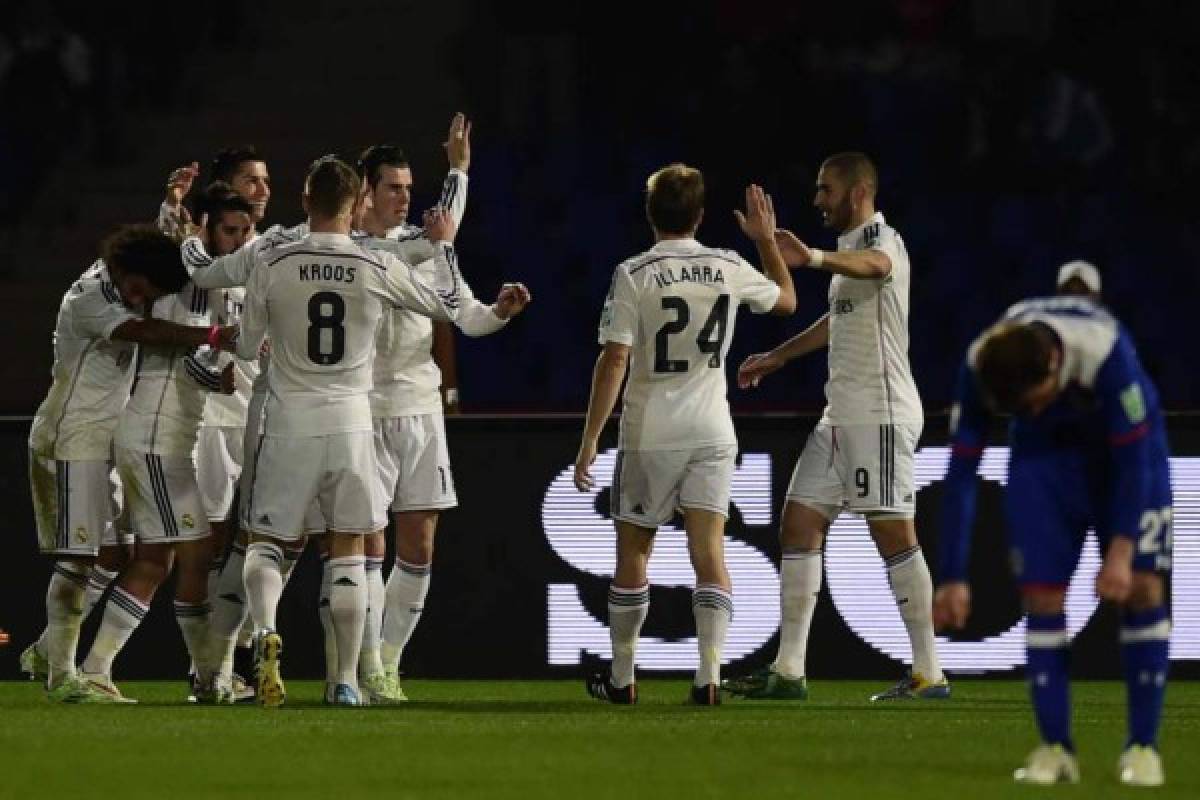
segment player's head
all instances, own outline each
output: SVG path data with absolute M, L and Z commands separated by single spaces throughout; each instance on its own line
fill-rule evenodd
M 404 153 L 398 146 L 390 144 L 379 144 L 366 148 L 358 160 L 358 172 L 371 209 L 370 214 L 378 225 L 384 228 L 392 228 L 406 223 L 410 208 L 413 179 L 410 165 Z
M 1081 296 L 1097 301 L 1101 300 L 1101 280 L 1099 272 L 1095 266 L 1085 261 L 1075 260 L 1062 265 L 1058 272 L 1056 284 L 1058 294 L 1065 295 Z
M 705 197 L 704 179 L 701 171 L 680 163 L 675 163 L 659 169 L 647 179 L 645 205 L 647 219 L 658 234 L 685 236 L 693 235 L 699 226 L 703 217 Z
M 132 308 L 145 308 L 159 297 L 180 291 L 190 278 L 183 263 L 179 245 L 151 224 L 125 225 L 109 236 L 102 245 L 102 255 L 115 285 L 124 303 Z
M 355 209 L 360 199 L 360 181 L 356 172 L 345 162 L 333 155 L 326 155 L 314 161 L 310 167 L 305 182 L 303 200 L 303 205 L 311 220 L 332 223 L 348 232 L 351 228 Z
M 221 150 L 212 162 L 210 180 L 226 182 L 253 207 L 253 219 L 256 224 L 263 220 L 271 193 L 269 173 L 265 162 L 253 146 L 245 145 Z
M 205 219 L 205 244 L 210 253 L 215 256 L 227 255 L 241 248 L 249 239 L 254 229 L 253 206 L 222 180 L 209 185 L 198 200 L 197 214 Z
M 874 204 L 878 186 L 878 176 L 874 164 L 865 154 L 858 152 L 843 152 L 828 157 L 822 164 L 818 172 L 814 205 L 821 211 L 824 225 L 840 232 L 848 231 L 860 224 L 874 212 Z
M 1061 348 L 1054 333 L 1042 323 L 1003 322 L 995 326 L 985 334 L 975 355 L 975 371 L 985 400 L 994 410 L 1004 413 L 1036 415 L 1052 403 L 1059 394 L 1059 371 L 1061 364 Z

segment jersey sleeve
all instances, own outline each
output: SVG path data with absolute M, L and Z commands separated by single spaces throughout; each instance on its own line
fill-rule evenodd
M 96 281 L 87 285 L 85 289 L 69 301 L 73 328 L 77 334 L 83 337 L 109 339 L 116 328 L 126 322 L 138 319 L 138 315 L 125 306 L 113 284 L 106 281 Z
M 636 288 L 631 277 L 625 268 L 619 266 L 614 272 L 612 282 L 602 312 L 598 334 L 598 341 L 601 346 L 610 342 L 630 346 L 634 345 L 637 328 L 637 303 Z
M 385 268 L 379 272 L 371 273 L 379 276 L 378 290 L 383 298 L 395 306 L 404 308 L 434 319 L 455 321 L 461 310 L 463 282 L 458 268 L 457 255 L 451 243 L 439 242 L 435 248 L 434 267 L 425 278 L 421 277 L 406 263 L 386 253 L 381 254 Z
M 456 229 L 460 227 L 464 218 L 466 205 L 468 180 L 467 173 L 457 169 L 450 169 L 444 181 L 442 193 L 439 200 L 439 205 L 450 212 L 455 224 Z
M 782 291 L 778 285 L 748 262 L 739 257 L 739 265 L 733 270 L 736 290 L 739 301 L 744 304 L 754 313 L 762 314 L 770 312 L 775 306 Z
M 270 270 L 266 269 L 259 269 L 252 272 L 246 286 L 238 341 L 236 347 L 236 354 L 240 359 L 251 360 L 258 356 L 261 346 L 267 335 L 268 323 L 266 296 L 269 285 Z
M 191 271 L 191 279 L 197 286 L 207 289 L 248 285 L 250 274 L 257 260 L 258 249 L 253 247 L 244 247 L 233 253 L 215 259 L 208 255 L 197 237 L 189 237 L 181 247 L 185 266 Z
M 966 580 L 968 569 L 972 530 L 978 486 L 976 475 L 985 446 L 990 416 L 980 396 L 973 371 L 967 363 L 960 368 L 950 420 L 950 456 L 947 472 L 943 482 L 943 495 L 939 541 L 939 578 L 941 582 Z
M 359 244 L 370 249 L 390 253 L 411 266 L 434 259 L 436 255 L 436 247 L 431 241 L 425 238 L 422 232 L 418 232 L 413 236 L 400 239 L 392 239 L 372 237 L 366 237 L 360 240 L 356 239 Z
M 477 337 L 492 334 L 504 327 L 508 321 L 497 316 L 494 311 L 492 305 L 486 304 L 478 300 L 465 280 L 461 284 L 461 293 L 462 301 L 459 315 L 455 322 L 456 326 L 465 334 L 472 337 Z
M 902 269 L 907 262 L 902 253 L 902 243 L 898 233 L 892 228 L 883 224 L 869 226 L 864 242 L 864 248 L 878 251 L 886 254 L 890 260 L 892 270 Z
M 1141 517 L 1146 508 L 1149 487 L 1151 415 L 1155 410 L 1147 405 L 1155 399 L 1155 393 L 1138 359 L 1135 349 L 1124 333 L 1117 337 L 1112 350 L 1097 372 L 1094 390 L 1100 404 L 1113 457 L 1113 483 L 1109 496 L 1109 519 L 1114 534 L 1134 538 L 1139 530 Z

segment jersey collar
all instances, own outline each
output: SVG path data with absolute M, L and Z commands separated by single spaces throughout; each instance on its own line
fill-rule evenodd
M 652 249 L 655 252 L 679 252 L 693 250 L 703 248 L 695 238 L 686 238 L 684 239 L 668 239 L 657 241 Z

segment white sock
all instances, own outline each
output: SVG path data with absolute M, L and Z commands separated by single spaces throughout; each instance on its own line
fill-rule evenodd
M 85 590 L 85 597 L 83 615 L 85 619 L 89 616 L 108 587 L 117 576 L 117 572 L 110 571 L 94 564 L 88 574 L 88 581 Z
M 822 580 L 822 553 L 818 550 L 799 550 L 785 549 L 782 560 L 781 579 L 781 627 L 780 644 L 774 666 L 775 671 L 787 677 L 799 678 L 806 676 L 806 656 L 807 642 Z
M 624 588 L 610 585 L 608 596 L 609 628 L 613 654 L 611 669 L 611 682 L 617 688 L 624 688 L 635 682 L 636 648 L 641 629 L 647 616 L 649 607 L 649 592 L 648 585 L 637 588 Z
M 233 668 L 234 649 L 239 631 L 249 619 L 244 579 L 245 548 L 235 542 L 210 598 L 212 610 L 209 620 L 209 633 L 212 658 L 223 676 L 231 676 Z
M 396 672 L 405 647 L 420 619 L 431 580 L 431 565 L 413 565 L 396 558 L 395 565 L 386 584 L 386 608 L 383 624 L 383 641 L 381 652 L 384 670 Z
M 336 683 L 357 686 L 357 670 L 367 609 L 367 590 L 364 557 L 360 555 L 330 559 L 330 613 L 337 643 L 339 667 Z
M 886 559 L 888 578 L 900 613 L 908 633 L 913 653 L 913 671 L 932 681 L 939 681 L 944 677 L 937 657 L 935 636 L 932 618 L 932 601 L 933 591 L 930 573 L 920 547 L 916 546 Z
M 182 633 L 188 651 L 191 656 L 197 679 L 202 683 L 209 679 L 218 663 L 214 664 L 216 657 L 215 653 L 209 642 L 209 627 L 211 606 L 207 602 L 197 604 L 174 600 L 174 612 L 177 623 Z
M 324 636 L 324 647 L 327 683 L 336 683 L 338 668 L 338 654 L 337 641 L 333 625 L 330 605 L 331 567 L 329 563 L 329 558 L 326 556 L 321 558 L 322 568 L 322 575 L 318 607 L 318 613 Z
M 733 613 L 733 599 L 731 594 L 719 586 L 711 584 L 698 584 L 694 591 L 692 601 L 696 625 L 700 655 L 700 664 L 695 675 L 694 685 L 699 687 L 720 683 L 721 658 L 726 636 Z
M 99 630 L 89 652 L 82 665 L 82 672 L 111 676 L 113 662 L 116 656 L 145 617 L 150 608 L 119 585 L 112 587 Z
M 55 688 L 76 675 L 75 660 L 83 617 L 83 606 L 87 576 L 87 568 L 75 562 L 55 562 L 46 595 L 47 625 L 44 636 L 45 654 L 49 662 L 49 688 Z
M 282 593 L 283 583 L 281 571 L 283 560 L 282 550 L 279 546 L 265 542 L 253 542 L 247 548 L 243 572 L 243 576 L 250 615 L 256 630 L 275 630 L 277 606 Z
M 360 673 L 365 676 L 373 675 L 384 671 L 380 652 L 386 591 L 382 574 L 383 557 L 367 557 L 365 563 L 368 604 L 359 664 Z

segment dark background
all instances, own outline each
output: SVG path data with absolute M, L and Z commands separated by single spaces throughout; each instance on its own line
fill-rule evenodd
M 815 168 L 830 152 L 862 148 L 877 160 L 883 180 L 879 205 L 906 239 L 913 262 L 910 358 L 927 408 L 945 409 L 957 363 L 969 339 L 1016 299 L 1051 291 L 1057 265 L 1074 257 L 1094 260 L 1105 277 L 1107 301 L 1130 327 L 1170 409 L 1196 409 L 1200 396 L 1190 320 L 1198 279 L 1195 187 L 1200 176 L 1200 72 L 1192 40 L 1200 25 L 1200 4 L 1178 0 L 875 0 L 842 3 L 771 1 L 539 4 L 450 0 L 433 4 L 371 0 L 348 4 L 232 0 L 194 11 L 146 0 L 86 6 L 50 0 L 15 0 L 0 21 L 0 332 L 11 346 L 0 364 L 0 411 L 31 413 L 47 388 L 53 315 L 65 286 L 94 258 L 97 240 L 116 224 L 153 218 L 168 171 L 233 143 L 254 142 L 267 158 L 275 182 L 268 222 L 296 223 L 302 171 L 313 157 L 333 150 L 353 157 L 366 143 L 400 142 L 413 159 L 420 209 L 435 199 L 445 167 L 440 147 L 450 115 L 461 108 L 476 122 L 468 217 L 459 241 L 465 270 L 480 297 L 490 298 L 504 279 L 523 279 L 534 290 L 535 304 L 501 335 L 459 345 L 462 391 L 467 411 L 581 411 L 585 404 L 600 307 L 614 264 L 650 245 L 639 194 L 650 171 L 680 159 L 704 169 L 710 195 L 702 240 L 753 255 L 730 216 L 748 181 L 762 182 L 776 198 L 782 223 L 822 248 L 834 245 L 810 205 Z M 822 404 L 823 360 L 817 355 L 751 393 L 731 390 L 738 410 L 816 410 Z M 800 308 L 794 319 L 743 319 L 729 364 L 800 329 L 824 310 L 827 275 L 797 274 Z
M 575 460 L 581 419 L 545 419 L 450 418 L 448 428 L 456 486 L 463 506 L 443 515 L 439 529 L 431 588 L 422 619 L 400 667 L 410 677 L 518 678 L 567 677 L 581 673 L 577 668 L 547 666 L 547 584 L 576 584 L 584 605 L 597 620 L 605 621 L 608 579 L 579 571 L 558 556 L 547 541 L 540 517 L 548 484 Z M 45 621 L 44 594 L 50 565 L 37 554 L 27 485 L 23 442 L 28 422 L 10 421 L 0 424 L 0 501 L 12 514 L 8 527 L 12 537 L 0 567 L 0 627 L 9 630 L 14 645 L 0 651 L 0 679 L 17 677 L 17 655 L 40 631 Z M 998 488 L 985 482 L 981 491 L 971 569 L 975 608 L 965 637 L 974 640 L 1006 630 L 1020 617 L 1016 591 L 1009 575 Z M 726 534 L 752 544 L 778 563 L 778 514 L 794 462 L 815 417 L 739 418 L 741 451 L 771 453 L 773 514 L 770 525 L 748 527 L 734 508 Z M 808 657 L 809 675 L 817 679 L 873 678 L 883 680 L 899 676 L 902 666 L 866 645 L 844 624 L 824 587 L 814 620 Z M 279 612 L 280 629 L 288 644 L 286 670 L 291 677 L 322 677 L 323 652 L 316 612 L 319 565 L 310 547 L 288 583 Z M 118 659 L 114 673 L 117 679 L 181 677 L 187 674 L 187 655 L 171 611 L 171 586 L 162 587 L 149 614 Z M 1075 640 L 1072 665 L 1078 676 L 1119 678 L 1116 613 L 1102 606 Z M 689 588 L 651 588 L 651 610 L 642 635 L 682 639 L 694 631 Z M 936 570 L 939 488 L 934 484 L 918 492 L 918 533 L 932 568 Z M 1175 454 L 1200 455 L 1200 419 L 1172 419 L 1172 441 Z M 1194 534 L 1198 506 L 1196 492 L 1175 498 L 1180 531 Z M 726 669 L 728 673 L 768 663 L 778 646 L 775 636 L 759 650 Z M 921 445 L 945 444 L 945 418 L 929 422 Z M 1176 677 L 1200 677 L 1200 661 L 1175 662 L 1172 668 Z M 85 627 L 81 658 L 99 619 L 96 613 Z M 608 430 L 602 447 L 615 447 L 615 429 Z M 597 508 L 607 517 L 607 492 L 598 497 Z

